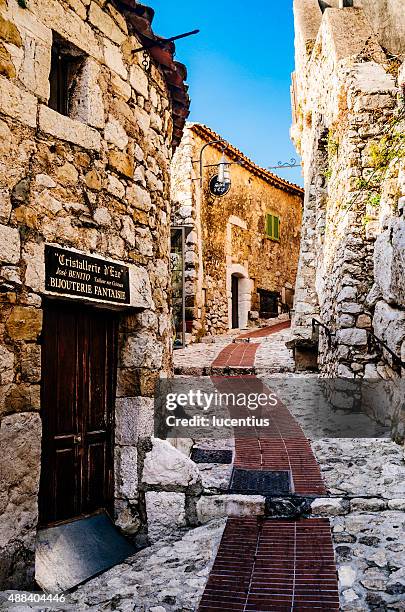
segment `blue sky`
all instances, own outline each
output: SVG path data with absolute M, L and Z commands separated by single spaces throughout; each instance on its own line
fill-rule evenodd
M 187 65 L 192 102 L 190 119 L 204 123 L 219 133 L 263 167 L 276 165 L 279 160 L 284 162 L 297 155 L 289 137 L 291 120 L 290 87 L 290 75 L 294 68 L 294 38 L 292 8 L 292 0 L 257 0 L 253 3 L 242 0 L 175 0 L 149 0 L 148 4 L 155 9 L 154 31 L 161 36 L 169 37 L 198 28 L 201 34 L 177 42 L 177 59 Z M 290 181 L 302 184 L 301 168 L 276 172 Z

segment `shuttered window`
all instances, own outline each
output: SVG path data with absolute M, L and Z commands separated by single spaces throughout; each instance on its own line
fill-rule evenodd
M 267 237 L 273 240 L 280 240 L 280 219 L 277 215 L 267 214 L 266 217 L 266 233 Z

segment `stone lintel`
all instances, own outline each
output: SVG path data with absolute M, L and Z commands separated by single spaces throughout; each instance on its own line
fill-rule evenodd
M 39 114 L 39 126 L 40 130 L 57 138 L 70 142 L 87 149 L 99 151 L 101 147 L 101 137 L 97 130 L 91 128 L 83 123 L 62 115 L 50 108 L 44 105 L 40 105 Z

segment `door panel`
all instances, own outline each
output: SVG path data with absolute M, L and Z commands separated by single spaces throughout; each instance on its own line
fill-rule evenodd
M 232 328 L 237 329 L 239 326 L 239 277 L 232 275 L 232 292 L 231 290 L 232 296 Z
M 117 316 L 109 312 L 64 303 L 48 302 L 44 309 L 42 398 L 43 444 L 40 496 L 40 520 L 42 524 L 68 519 L 103 508 L 112 511 L 113 495 L 113 409 L 115 394 L 117 348 Z

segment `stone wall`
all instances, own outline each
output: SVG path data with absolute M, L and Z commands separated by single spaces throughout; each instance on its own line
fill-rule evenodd
M 403 34 L 405 27 L 405 18 L 402 0 L 344 0 L 345 6 L 362 9 L 371 26 L 374 33 L 378 38 L 382 46 L 390 52 L 396 54 L 405 53 L 405 39 Z M 324 10 L 328 7 L 339 8 L 339 0 L 319 0 L 320 7 Z
M 211 130 L 198 124 L 190 124 L 174 157 L 172 165 L 172 225 L 189 225 L 190 231 L 186 240 L 185 271 L 186 306 L 189 316 L 193 321 L 193 334 L 196 339 L 205 334 L 214 335 L 226 332 L 232 325 L 231 300 L 231 274 L 239 276 L 239 311 L 241 328 L 246 325 L 250 313 L 257 313 L 260 307 L 259 289 L 278 292 L 283 299 L 285 289 L 292 289 L 295 283 L 301 226 L 302 190 L 295 186 L 258 167 L 230 144 L 225 142 L 225 152 L 232 164 L 231 169 L 232 185 L 229 193 L 222 197 L 214 197 L 209 190 L 210 178 L 219 172 L 216 167 L 205 168 L 202 189 L 198 179 L 199 167 L 195 160 L 199 159 L 201 148 L 210 141 L 220 137 Z M 267 213 L 280 216 L 280 241 L 275 241 L 266 237 L 265 223 Z M 204 166 L 218 165 L 221 155 L 221 145 L 206 147 L 204 154 Z
M 303 1 L 295 0 L 296 33 L 296 70 L 293 81 L 293 101 L 295 120 L 291 134 L 303 159 L 305 186 L 304 232 L 299 263 L 293 330 L 296 353 L 318 344 L 311 320 L 318 317 L 331 330 L 331 337 L 321 328 L 319 342 L 319 365 L 325 374 L 349 377 L 358 376 L 396 376 L 400 371 L 386 351 L 372 339 L 370 331 L 383 340 L 400 357 L 404 350 L 403 303 L 403 260 L 404 225 L 399 196 L 404 194 L 402 173 L 404 150 L 403 134 L 404 120 L 403 98 L 401 94 L 400 59 L 385 53 L 362 8 L 327 8 L 322 15 L 318 7 L 311 5 L 306 20 Z
M 171 323 L 169 311 L 169 166 L 172 155 L 173 131 L 172 99 L 165 72 L 152 57 L 131 52 L 143 43 L 133 24 L 149 23 L 141 14 L 119 9 L 113 2 L 83 0 L 30 0 L 23 9 L 16 0 L 0 0 L 0 372 L 1 460 L 0 511 L 1 587 L 23 587 L 32 584 L 41 456 L 41 423 L 40 412 L 42 304 L 44 295 L 44 245 L 49 243 L 104 257 L 131 266 L 131 307 L 121 316 L 116 410 L 115 485 L 115 520 L 126 532 L 135 533 L 142 522 L 138 491 L 138 443 L 153 434 L 153 392 L 156 378 L 171 372 Z M 54 39 L 63 40 L 80 58 L 80 67 L 71 85 L 69 117 L 49 109 L 51 52 Z M 180 68 L 173 63 L 171 74 Z

